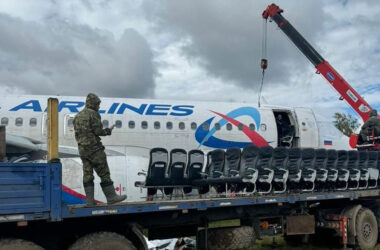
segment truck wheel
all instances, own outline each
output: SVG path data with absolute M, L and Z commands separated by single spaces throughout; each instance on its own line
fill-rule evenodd
M 358 245 L 361 249 L 367 249 L 372 248 L 377 244 L 378 234 L 378 229 L 377 222 L 376 218 L 371 210 L 364 208 L 363 208 L 359 210 L 359 211 L 356 218 L 356 237 Z
M 0 240 L 0 250 L 43 250 L 43 248 L 39 246 L 32 242 L 19 239 L 4 239 Z
M 127 239 L 123 236 L 119 234 L 111 232 L 99 232 L 86 235 L 77 240 L 68 250 L 107 250 L 111 249 L 116 250 L 136 250 L 135 246 Z
M 247 226 L 243 226 L 239 227 L 222 228 L 208 229 L 208 249 L 213 250 L 226 250 L 239 249 L 248 248 L 254 245 L 256 240 L 256 236 L 253 227 Z

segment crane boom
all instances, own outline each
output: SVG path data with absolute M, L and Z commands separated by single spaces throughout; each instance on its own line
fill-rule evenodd
M 284 11 L 274 4 L 270 4 L 262 14 L 264 19 L 268 19 L 270 17 L 298 48 L 310 61 L 317 69 L 317 73 L 321 73 L 332 86 L 340 95 L 360 116 L 365 123 L 369 117 L 369 113 L 372 109 L 368 103 L 359 95 L 337 71 L 307 42 L 307 40 L 280 14 Z

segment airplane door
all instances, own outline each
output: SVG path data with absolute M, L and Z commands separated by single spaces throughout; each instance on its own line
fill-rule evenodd
M 73 122 L 75 115 L 70 114 L 66 114 L 64 118 L 64 137 L 67 138 L 73 138 L 74 136 L 74 129 Z
M 303 108 L 295 108 L 296 117 L 298 125 L 300 141 L 300 147 L 308 147 L 317 148 L 319 145 L 319 133 L 314 114 L 311 109 Z

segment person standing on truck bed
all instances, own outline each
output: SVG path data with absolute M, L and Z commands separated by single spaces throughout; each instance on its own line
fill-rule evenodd
M 112 128 L 107 128 L 103 129 L 100 114 L 98 113 L 101 101 L 97 95 L 91 93 L 87 95 L 85 108 L 76 115 L 73 121 L 75 136 L 78 146 L 79 153 L 83 164 L 83 183 L 86 195 L 87 206 L 95 205 L 94 192 L 94 176 L 93 171 L 95 171 L 101 180 L 100 184 L 104 194 L 105 194 L 108 204 L 120 202 L 126 199 L 126 195 L 117 195 L 110 174 L 110 172 L 105 153 L 105 148 L 101 141 L 100 136 L 104 136 L 111 135 L 112 131 Z
M 380 136 L 380 119 L 377 115 L 377 110 L 374 109 L 370 111 L 370 117 L 363 125 L 360 132 L 360 135 L 363 142 L 367 141 L 367 137 L 370 136 L 372 136 L 372 132 L 375 137 L 376 137 Z

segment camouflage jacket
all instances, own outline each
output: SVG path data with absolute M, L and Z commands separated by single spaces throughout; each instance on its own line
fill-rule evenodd
M 86 107 L 76 115 L 73 122 L 74 126 L 75 133 L 75 137 L 78 144 L 78 149 L 81 156 L 90 155 L 99 150 L 103 150 L 104 148 L 101 141 L 100 136 L 105 136 L 111 134 L 111 130 L 107 128 L 105 129 L 102 128 L 101 117 L 98 112 L 90 108 Z

